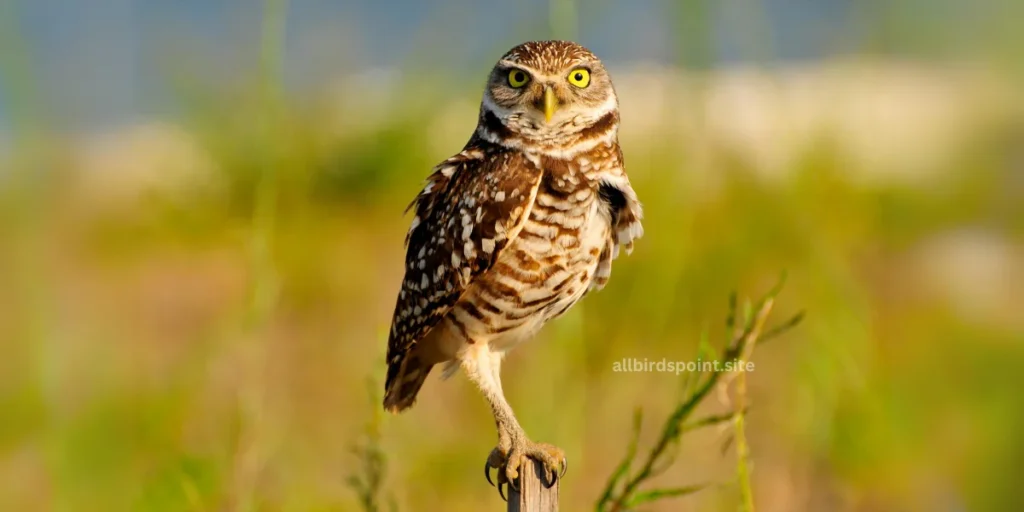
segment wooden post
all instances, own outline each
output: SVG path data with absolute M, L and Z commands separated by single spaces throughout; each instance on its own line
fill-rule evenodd
M 558 481 L 548 489 L 544 486 L 543 463 L 530 459 L 533 471 L 526 467 L 520 469 L 520 491 L 509 488 L 507 507 L 507 512 L 558 512 Z

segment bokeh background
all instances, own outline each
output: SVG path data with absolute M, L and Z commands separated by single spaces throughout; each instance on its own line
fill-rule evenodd
M 369 446 L 385 456 L 384 500 L 402 510 L 500 510 L 503 504 L 479 472 L 496 439 L 488 408 L 464 378 L 429 380 L 411 412 L 386 418 L 379 410 L 385 339 L 401 275 L 407 206 L 432 166 L 460 149 L 474 127 L 481 87 L 493 60 L 521 40 L 575 38 L 606 60 L 620 95 L 626 167 L 646 208 L 646 234 L 631 256 L 617 260 L 610 285 L 511 355 L 504 373 L 506 391 L 531 437 L 565 447 L 572 465 L 561 489 L 563 510 L 590 510 L 629 440 L 632 411 L 642 405 L 649 421 L 640 440 L 647 444 L 679 394 L 681 377 L 660 373 L 615 373 L 612 364 L 624 358 L 693 360 L 701 336 L 722 343 L 729 291 L 758 296 L 789 271 L 774 319 L 806 309 L 803 325 L 755 350 L 748 423 L 756 504 L 764 511 L 1021 510 L 1024 467 L 1024 94 L 1024 3 L 1015 0 L 439 1 L 304 0 L 7 0 L 0 7 L 0 507 L 5 511 L 360 510 L 348 481 Z M 736 461 L 726 427 L 688 434 L 675 465 L 655 485 L 714 484 L 702 493 L 650 506 L 649 510 L 734 510 Z M 726 407 L 714 399 L 701 412 L 714 413 Z

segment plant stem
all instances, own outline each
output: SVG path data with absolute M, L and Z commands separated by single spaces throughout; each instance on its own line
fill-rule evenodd
M 736 389 L 734 403 L 735 418 L 734 423 L 737 460 L 737 475 L 741 498 L 742 508 L 745 512 L 755 512 L 752 488 L 750 480 L 750 451 L 745 435 L 745 416 L 747 387 L 746 382 L 746 372 L 742 368 L 736 375 Z M 755 344 L 763 329 L 764 325 L 773 305 L 773 298 L 769 297 L 764 302 L 753 321 L 753 326 L 748 335 L 747 341 L 743 346 L 740 361 L 744 362 L 749 359 Z

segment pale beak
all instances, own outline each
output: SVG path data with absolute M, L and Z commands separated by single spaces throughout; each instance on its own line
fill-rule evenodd
M 557 108 L 557 100 L 555 94 L 550 86 L 545 86 L 544 91 L 544 114 L 546 123 L 550 123 L 551 120 Z

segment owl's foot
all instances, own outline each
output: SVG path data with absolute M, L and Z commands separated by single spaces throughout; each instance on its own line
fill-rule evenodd
M 497 488 L 502 498 L 507 499 L 502 486 L 506 485 L 518 491 L 520 470 L 528 463 L 526 459 L 533 459 L 543 464 L 544 471 L 543 475 L 545 487 L 551 488 L 565 473 L 567 469 L 567 462 L 564 452 L 559 448 L 549 444 L 532 442 L 522 435 L 515 437 L 505 437 L 499 440 L 499 444 L 490 454 L 485 465 L 485 475 L 489 483 L 496 485 L 491 479 L 490 472 L 491 468 L 496 469 Z

